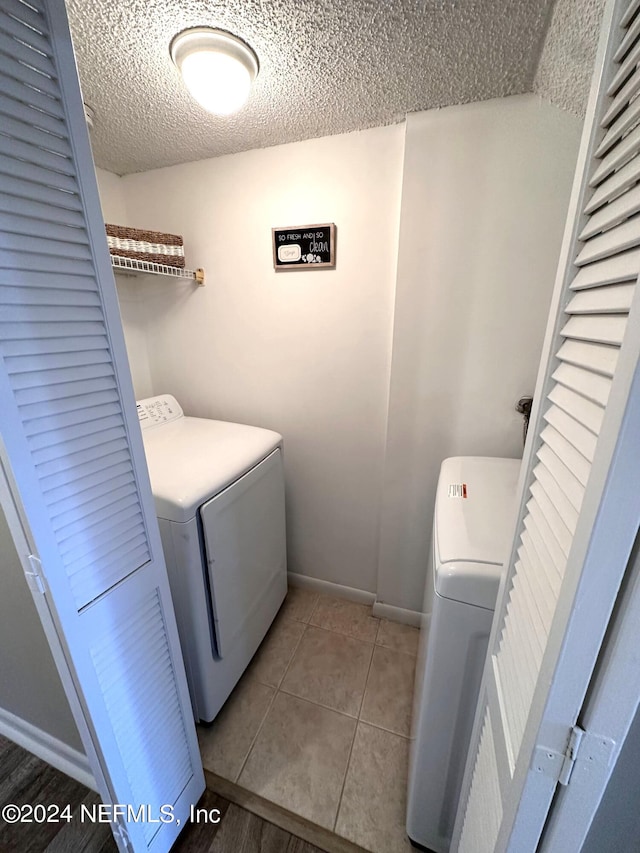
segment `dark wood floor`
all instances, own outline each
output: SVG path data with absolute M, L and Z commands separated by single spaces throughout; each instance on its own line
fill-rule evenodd
M 218 825 L 194 824 L 186 826 L 173 848 L 174 853 L 323 853 L 319 849 L 256 816 L 210 791 L 206 791 L 198 806 L 208 809 L 219 809 L 223 817 Z M 7 803 L 19 805 L 27 804 L 62 805 L 69 803 L 73 814 L 78 815 L 81 802 L 89 805 L 99 802 L 99 796 L 0 735 L 0 809 Z M 0 853 L 114 853 L 118 852 L 108 824 L 81 823 L 77 818 L 68 823 L 24 823 L 8 824 L 0 818 Z

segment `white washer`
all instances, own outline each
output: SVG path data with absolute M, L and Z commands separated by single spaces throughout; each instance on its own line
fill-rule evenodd
M 257 649 L 283 601 L 287 590 L 282 436 L 272 431 L 245 425 L 185 416 L 177 401 L 168 394 L 137 402 L 147 461 L 195 718 L 204 722 L 212 722 Z
M 501 574 L 516 509 L 515 501 L 520 460 L 483 457 L 455 457 L 442 462 L 436 495 L 432 547 L 429 562 L 414 695 L 408 788 L 407 831 L 411 840 L 438 853 L 446 853 L 449 849 Z

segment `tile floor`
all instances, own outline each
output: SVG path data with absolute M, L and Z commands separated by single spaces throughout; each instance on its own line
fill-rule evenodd
M 262 646 L 212 726 L 199 728 L 199 741 L 205 768 L 375 853 L 393 853 L 412 850 L 404 830 L 409 729 L 418 633 L 417 629 L 372 617 L 370 607 L 292 587 Z

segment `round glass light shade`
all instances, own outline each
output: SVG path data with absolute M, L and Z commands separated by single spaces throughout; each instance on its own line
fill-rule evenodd
M 240 39 L 226 32 L 205 27 L 184 30 L 171 41 L 170 52 L 172 59 L 182 74 L 186 87 L 197 102 L 208 111 L 218 115 L 228 115 L 238 110 L 247 100 L 252 83 L 258 72 L 258 60 L 253 50 Z

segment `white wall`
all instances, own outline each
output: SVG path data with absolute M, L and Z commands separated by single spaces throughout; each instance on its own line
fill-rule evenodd
M 173 392 L 189 414 L 249 423 L 275 429 L 284 435 L 288 498 L 289 570 L 372 592 L 376 586 L 378 528 L 384 452 L 404 133 L 401 125 L 253 151 L 122 178 L 128 225 L 184 234 L 188 265 L 206 267 L 207 287 L 199 288 L 188 282 L 159 279 L 144 282 L 144 311 L 148 324 L 149 362 L 154 393 Z M 272 266 L 271 227 L 333 222 L 337 223 L 337 270 L 275 273 Z
M 37 612 L 22 569 L 4 514 L 0 508 L 0 731 L 3 731 L 4 711 L 14 716 L 78 751 L 83 752 L 81 741 Z
M 420 609 L 436 482 L 441 460 L 452 455 L 521 456 L 522 418 L 513 411 L 516 399 L 533 391 L 581 130 L 581 121 L 530 94 L 410 115 L 407 122 L 386 462 L 377 593 L 379 601 L 407 609 Z
M 121 316 L 135 395 L 139 400 L 152 394 L 147 342 L 147 325 L 145 304 L 142 296 L 143 280 L 140 276 L 132 276 L 115 273 L 115 279 Z M 125 225 L 129 224 L 122 178 L 102 169 L 96 169 L 96 173 L 104 220 L 110 224 Z

